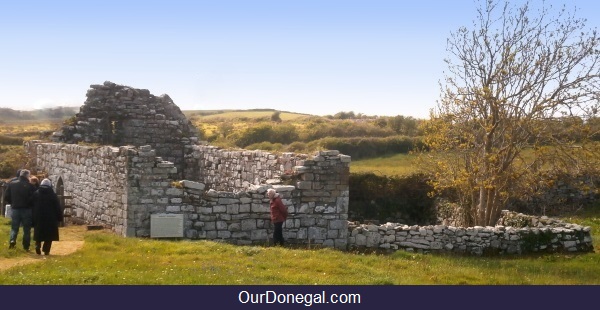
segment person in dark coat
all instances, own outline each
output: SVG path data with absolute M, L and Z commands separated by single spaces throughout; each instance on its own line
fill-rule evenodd
M 53 241 L 59 241 L 59 222 L 63 222 L 63 216 L 58 198 L 51 185 L 51 181 L 48 179 L 43 179 L 38 190 L 33 195 L 33 207 L 34 229 L 34 237 L 36 249 L 36 253 L 39 254 L 43 251 L 45 255 L 49 255 Z
M 20 226 L 23 225 L 23 237 L 22 242 L 23 248 L 27 251 L 29 251 L 31 238 L 32 216 L 32 196 L 34 192 L 34 186 L 30 183 L 29 178 L 30 174 L 29 170 L 23 169 L 20 171 L 18 180 L 14 180 L 9 183 L 5 193 L 5 201 L 11 205 L 11 226 L 9 246 L 10 249 L 15 248 L 17 238 Z

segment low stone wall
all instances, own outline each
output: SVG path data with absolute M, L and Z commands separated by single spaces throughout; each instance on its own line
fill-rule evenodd
M 484 227 L 479 226 L 471 227 L 458 227 L 442 225 L 420 226 L 411 226 L 393 223 L 388 223 L 381 225 L 350 224 L 348 245 L 349 249 L 400 250 L 423 252 L 454 252 L 478 255 L 487 254 L 521 254 L 539 252 L 588 252 L 593 251 L 593 246 L 590 228 L 574 224 L 566 223 L 556 219 L 528 217 L 531 222 L 535 223 L 534 227 L 517 227 L 500 225 Z M 512 213 L 506 212 L 503 215 L 513 218 Z

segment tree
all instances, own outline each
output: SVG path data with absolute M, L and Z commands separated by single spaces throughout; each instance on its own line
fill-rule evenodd
M 482 0 L 479 5 L 472 29 L 463 27 L 451 33 L 447 43 L 449 57 L 445 59 L 448 70 L 441 85 L 441 99 L 431 113 L 425 140 L 431 152 L 427 156 L 427 166 L 434 175 L 434 186 L 439 191 L 453 189 L 459 202 L 465 225 L 494 225 L 509 200 L 540 180 L 535 178 L 548 172 L 548 164 L 561 162 L 563 168 L 570 168 L 597 165 L 597 161 L 581 161 L 581 156 L 590 156 L 583 138 L 586 128 L 577 127 L 581 135 L 579 141 L 574 141 L 571 135 L 560 131 L 566 128 L 573 131 L 573 126 L 585 126 L 587 120 L 599 111 L 600 62 L 599 39 L 596 30 L 586 30 L 585 20 L 574 17 L 576 10 L 570 11 L 563 7 L 556 11 L 543 2 L 536 8 L 529 2 L 517 7 L 501 0 Z M 566 126 L 560 126 L 565 118 L 583 120 Z M 544 156 L 548 151 L 552 152 L 551 157 Z
M 280 116 L 281 112 L 279 111 L 275 111 L 271 116 L 271 121 L 280 123 L 281 121 L 282 123 L 282 120 Z

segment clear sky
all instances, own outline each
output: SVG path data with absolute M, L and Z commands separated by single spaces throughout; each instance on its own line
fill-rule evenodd
M 150 90 L 153 95 L 168 94 L 182 110 L 239 109 L 271 108 L 279 110 L 320 115 L 334 114 L 341 111 L 352 111 L 369 115 L 400 115 L 426 118 L 439 96 L 438 82 L 443 78 L 446 38 L 461 26 L 469 26 L 475 17 L 475 0 L 425 0 L 415 1 L 393 0 L 166 0 L 162 1 L 94 0 L 12 1 L 0 0 L 0 106 L 22 110 L 56 106 L 82 106 L 88 86 L 106 81 Z M 600 0 L 546 0 L 549 4 L 580 8 L 576 16 L 588 19 L 588 27 L 600 25 Z

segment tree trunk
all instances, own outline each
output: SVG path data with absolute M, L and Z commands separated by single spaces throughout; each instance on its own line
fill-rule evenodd
M 479 204 L 477 207 L 478 212 L 476 221 L 475 222 L 476 225 L 481 225 L 485 226 L 484 221 L 485 223 L 486 214 L 488 203 L 487 204 L 488 196 L 488 190 L 483 186 L 481 186 L 479 192 Z
M 474 225 L 483 226 L 494 226 L 497 221 L 500 214 L 501 214 L 500 209 L 501 206 L 500 197 L 498 197 L 498 192 L 494 189 L 487 188 L 482 186 L 479 191 L 479 203 L 477 206 L 477 217 Z

